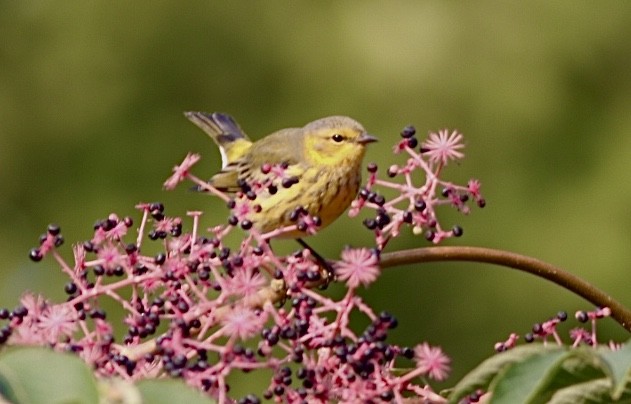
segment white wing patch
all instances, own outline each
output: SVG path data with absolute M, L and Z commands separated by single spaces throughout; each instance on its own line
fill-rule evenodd
M 221 155 L 222 165 L 222 170 L 224 170 L 227 166 L 229 162 L 228 161 L 228 157 L 224 147 L 220 146 L 219 145 L 219 150 Z

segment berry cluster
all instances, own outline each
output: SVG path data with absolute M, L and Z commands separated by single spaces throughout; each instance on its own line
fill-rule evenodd
M 286 256 L 277 256 L 253 229 L 238 248 L 230 248 L 223 240 L 235 226 L 218 226 L 201 234 L 198 224 L 201 212 L 189 212 L 193 231 L 187 232 L 181 218 L 167 216 L 161 202 L 137 205 L 142 214 L 136 240 L 129 243 L 129 231 L 134 225 L 134 219 L 113 214 L 95 224 L 92 238 L 73 246 L 74 263 L 67 263 L 57 251 L 63 240 L 59 227 L 52 224 L 30 256 L 35 262 L 51 255 L 71 280 L 63 287 L 69 297 L 66 302 L 56 304 L 36 295 L 24 294 L 20 305 L 13 310 L 0 309 L 0 319 L 8 321 L 0 330 L 0 343 L 45 345 L 60 351 L 74 352 L 92 366 L 100 377 L 117 376 L 132 380 L 165 375 L 181 379 L 224 402 L 229 401 L 228 376 L 238 369 L 247 372 L 270 368 L 274 375 L 266 391 L 242 397 L 240 403 L 257 403 L 260 397 L 281 399 L 291 402 L 312 401 L 388 401 L 412 394 L 434 400 L 441 400 L 427 385 L 414 383 L 422 375 L 440 380 L 447 375 L 449 361 L 440 350 L 424 344 L 412 349 L 387 342 L 388 332 L 397 326 L 397 320 L 387 313 L 376 315 L 356 293 L 357 289 L 374 281 L 379 276 L 378 251 L 346 248 L 340 260 L 331 265 L 337 276 L 348 285 L 347 294 L 338 300 L 328 298 L 312 289 L 329 281 L 330 275 L 306 248 Z M 102 304 L 112 298 L 126 313 L 123 329 L 110 319 Z M 370 319 L 371 325 L 358 335 L 351 329 L 350 316 L 357 311 Z M 395 371 L 395 362 L 408 368 L 407 372 Z M 157 250 L 156 254 L 146 255 L 147 250 Z
M 596 321 L 611 316 L 611 310 L 605 307 L 590 311 L 577 311 L 575 315 L 576 320 L 583 323 L 591 320 L 591 330 L 577 327 L 570 330 L 570 336 L 572 340 L 572 346 L 576 347 L 583 344 L 590 346 L 597 346 L 596 331 Z M 530 343 L 540 340 L 546 343 L 550 337 L 554 339 L 555 343 L 559 345 L 564 345 L 562 339 L 557 330 L 557 326 L 568 319 L 568 314 L 564 311 L 559 311 L 555 316 L 544 322 L 534 324 L 530 332 L 526 333 L 524 337 L 525 342 Z M 518 334 L 512 333 L 506 341 L 495 343 L 495 350 L 498 352 L 503 352 L 516 346 L 516 343 L 519 338 Z
M 470 213 L 469 202 L 473 200 L 478 207 L 483 208 L 487 204 L 480 192 L 480 183 L 476 180 L 470 180 L 466 186 L 451 183 L 440 178 L 443 169 L 449 161 L 462 159 L 465 155 L 458 150 L 463 148 L 462 135 L 455 131 L 450 134 L 445 130 L 430 134 L 417 151 L 419 143 L 414 126 L 408 126 L 401 131 L 402 140 L 394 148 L 395 153 L 406 152 L 409 156 L 404 166 L 392 165 L 386 170 L 387 180 L 378 178 L 378 166 L 374 163 L 368 164 L 367 169 L 370 176 L 365 187 L 360 190 L 358 199 L 353 202 L 350 215 L 355 217 L 364 206 L 375 209 L 376 215 L 363 221 L 366 228 L 375 232 L 378 248 L 383 249 L 389 240 L 398 235 L 402 226 L 406 224 L 412 226 L 414 234 L 423 234 L 428 241 L 436 244 L 449 237 L 460 237 L 463 233 L 462 227 L 456 225 L 449 229 L 444 229 L 438 218 L 436 208 L 448 204 L 464 214 Z M 422 174 L 423 184 L 415 185 L 415 174 L 419 169 Z M 383 192 L 395 191 L 395 196 L 388 201 Z M 401 182 L 392 182 L 397 177 L 403 178 Z M 382 188 L 382 193 L 378 192 L 378 188 Z

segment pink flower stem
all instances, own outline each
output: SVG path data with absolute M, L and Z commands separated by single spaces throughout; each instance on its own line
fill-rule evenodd
M 425 398 L 428 402 L 435 403 L 447 403 L 447 399 L 434 392 L 426 385 L 422 387 L 415 385 L 410 385 L 408 389 L 413 392 L 416 396 Z
M 207 291 L 203 290 L 199 290 L 194 281 L 190 275 L 191 274 L 186 274 L 185 277 L 186 282 L 190 285 L 190 289 L 192 293 L 196 295 L 200 302 L 201 301 L 207 301 L 207 296 L 205 292 Z M 188 300 L 188 296 L 184 295 L 182 296 L 186 296 Z
M 425 369 L 417 367 L 413 370 L 395 379 L 395 384 L 400 386 L 403 385 L 407 384 L 413 379 L 421 376 L 425 373 L 426 373 Z
M 132 285 L 151 279 L 160 278 L 161 276 L 160 274 L 150 273 L 145 275 L 135 276 L 131 277 L 121 281 L 106 285 L 103 285 L 98 288 L 93 288 L 71 300 L 68 303 L 73 305 L 90 299 L 98 296 L 111 293 L 116 290 L 127 286 Z
M 378 318 L 369 306 L 364 303 L 358 296 L 355 300 L 355 303 L 358 309 L 369 317 L 371 321 L 375 321 Z
M 347 329 L 350 313 L 354 307 L 353 302 L 355 298 L 355 288 L 350 287 L 348 290 L 345 297 L 340 301 L 341 305 L 336 308 L 337 312 L 337 316 L 333 324 L 332 333 L 330 337 L 332 339 L 342 330 Z
M 187 178 L 188 178 L 199 186 L 201 190 L 206 190 L 210 192 L 214 195 L 222 199 L 227 203 L 231 198 L 225 193 L 219 190 L 207 182 L 202 180 L 195 176 L 187 173 Z
M 58 253 L 55 249 L 52 252 L 54 258 L 58 263 L 61 267 L 63 271 L 67 274 L 78 287 L 82 288 L 82 292 L 83 290 L 83 284 L 76 274 L 67 264 L 64 260 Z
M 143 215 L 138 231 L 138 235 L 136 243 L 138 250 L 139 251 L 140 251 L 144 234 L 145 225 L 146 225 L 148 218 L 149 212 L 148 208 L 144 208 L 143 211 Z
M 108 290 L 105 290 L 104 294 L 116 301 L 129 312 L 136 316 L 140 315 L 139 314 L 133 306 L 126 300 L 121 297 L 112 290 L 110 289 L 106 289 Z
M 193 225 L 191 241 L 191 253 L 195 250 L 198 231 L 199 223 L 199 218 L 202 214 L 202 212 L 200 211 L 190 211 L 192 212 L 187 212 L 187 215 L 193 217 Z

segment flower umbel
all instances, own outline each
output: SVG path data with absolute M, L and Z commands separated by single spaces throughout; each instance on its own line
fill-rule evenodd
M 338 279 L 345 282 L 349 288 L 355 288 L 362 284 L 366 286 L 375 281 L 380 272 L 378 265 L 378 259 L 375 253 L 366 248 L 352 249 L 354 248 L 345 248 L 342 253 L 342 260 L 337 263 L 335 267 L 335 271 Z
M 67 305 L 54 305 L 45 310 L 39 319 L 38 327 L 47 335 L 51 343 L 56 343 L 60 338 L 72 336 L 78 327 L 76 313 L 72 308 Z
M 237 337 L 242 340 L 246 340 L 254 336 L 260 332 L 267 319 L 265 314 L 261 312 L 257 314 L 254 310 L 243 307 L 236 307 L 223 317 L 223 334 L 228 336 Z
M 446 379 L 450 370 L 450 359 L 442 351 L 441 347 L 433 347 L 426 343 L 421 344 L 416 346 L 414 350 L 415 360 L 417 364 L 419 371 L 438 381 Z
M 189 174 L 190 170 L 200 159 L 200 155 L 189 152 L 181 164 L 173 168 L 173 175 L 167 179 L 163 185 L 165 189 L 170 190 L 174 189 L 179 183 L 186 179 Z
M 449 135 L 449 132 L 446 128 L 437 133 L 433 132 L 430 133 L 428 139 L 422 143 L 421 152 L 428 157 L 431 162 L 438 164 L 446 165 L 449 160 L 455 160 L 462 159 L 465 154 L 458 150 L 465 148 L 462 143 L 463 135 L 454 130 Z

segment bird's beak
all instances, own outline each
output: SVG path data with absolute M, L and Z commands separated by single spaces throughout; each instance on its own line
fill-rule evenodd
M 378 137 L 377 139 L 376 137 L 364 132 L 358 137 L 357 142 L 360 144 L 366 144 L 376 142 L 378 141 Z

